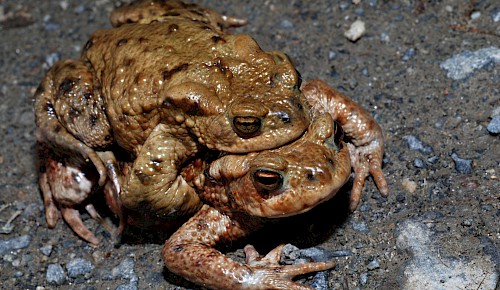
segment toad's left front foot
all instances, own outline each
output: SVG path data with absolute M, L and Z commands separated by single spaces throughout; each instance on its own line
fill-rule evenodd
M 279 262 L 284 245 L 281 245 L 270 251 L 266 256 L 262 257 L 259 254 L 252 245 L 247 245 L 244 249 L 246 257 L 246 262 L 254 271 L 254 275 L 262 287 L 266 289 L 313 289 L 305 285 L 290 280 L 296 276 L 326 270 L 333 268 L 335 265 L 334 261 L 315 262 L 293 265 L 280 265 Z

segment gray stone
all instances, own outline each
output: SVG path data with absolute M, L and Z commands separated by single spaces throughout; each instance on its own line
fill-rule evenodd
M 499 22 L 500 20 L 500 7 L 497 7 L 492 10 L 490 15 L 492 20 L 495 22 Z
M 424 143 L 417 137 L 412 135 L 407 135 L 409 136 L 404 136 L 403 139 L 404 140 L 407 142 L 408 147 L 412 150 L 416 150 L 422 152 L 420 153 L 429 154 L 433 152 L 433 151 L 432 147 Z
M 403 61 L 408 61 L 412 59 L 416 54 L 416 52 L 414 48 L 408 48 L 403 55 L 402 58 Z
M 500 116 L 496 116 L 492 118 L 492 119 L 487 126 L 488 133 L 489 132 L 493 134 L 496 134 L 500 133 Z
M 406 220 L 398 224 L 395 234 L 396 238 L 396 245 L 399 251 L 410 252 L 412 259 L 405 266 L 403 280 L 401 289 L 434 289 L 438 290 L 455 289 L 494 289 L 498 279 L 498 273 L 492 270 L 495 266 L 488 256 L 472 257 L 453 257 L 443 251 L 440 247 L 440 241 L 436 239 L 435 234 L 423 223 L 411 220 Z
M 121 278 L 130 280 L 128 284 L 123 284 L 116 288 L 122 290 L 136 290 L 138 286 L 138 278 L 134 271 L 135 263 L 132 258 L 125 258 L 119 265 L 112 269 L 111 273 L 114 278 Z
M 81 258 L 76 258 L 67 263 L 66 266 L 67 272 L 69 277 L 74 278 L 90 273 L 93 269 L 94 268 L 93 264 L 89 261 L 85 259 Z
M 49 256 L 51 255 L 53 248 L 53 246 L 51 245 L 46 245 L 42 247 L 41 246 L 40 250 L 44 255 L 48 257 Z
M 62 285 L 66 280 L 67 279 L 64 270 L 61 265 L 57 264 L 49 264 L 47 268 L 46 277 L 46 279 L 49 284 Z
M 324 289 L 328 289 L 328 275 L 327 271 L 320 271 L 315 274 L 312 280 L 311 287 L 315 289 L 321 290 Z
M 355 231 L 364 233 L 368 233 L 369 231 L 368 224 L 367 226 L 366 222 L 352 222 L 352 227 Z
M 18 237 L 7 240 L 0 240 L 0 255 L 2 255 L 10 251 L 24 248 L 28 247 L 31 241 L 31 236 L 27 235 L 23 235 Z
M 465 159 L 461 158 L 455 153 L 453 152 L 451 155 L 451 157 L 455 163 L 455 169 L 459 172 L 463 174 L 468 174 L 472 173 L 472 160 Z
M 374 259 L 370 261 L 367 266 L 368 270 L 374 270 L 380 268 L 380 265 L 377 259 Z
M 281 21 L 280 20 L 279 26 L 280 28 L 287 29 L 292 29 L 294 28 L 294 24 L 290 21 L 286 19 Z
M 125 258 L 119 265 L 112 269 L 112 276 L 115 278 L 119 277 L 121 278 L 128 279 L 137 278 L 137 277 L 134 271 L 135 261 L 131 258 Z
M 451 78 L 455 80 L 460 80 L 471 76 L 474 71 L 478 69 L 482 68 L 492 63 L 496 63 L 500 62 L 500 49 L 496 47 L 490 47 L 486 48 L 480 49 L 474 52 L 468 51 L 467 50 L 455 55 L 441 63 L 440 67 L 447 72 L 447 77 Z

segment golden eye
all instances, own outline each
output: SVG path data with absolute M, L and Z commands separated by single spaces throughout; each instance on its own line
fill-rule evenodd
M 254 172 L 253 177 L 253 181 L 254 185 L 258 191 L 262 191 L 266 192 L 275 191 L 281 188 L 283 184 L 283 176 L 278 172 L 273 171 L 265 169 L 261 169 Z

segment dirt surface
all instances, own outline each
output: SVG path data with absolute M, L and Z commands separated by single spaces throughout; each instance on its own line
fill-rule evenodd
M 248 18 L 250 24 L 234 31 L 249 33 L 267 50 L 282 50 L 293 58 L 304 80 L 322 79 L 354 99 L 375 116 L 385 132 L 386 150 L 384 168 L 390 188 L 390 197 L 382 198 L 371 180 L 367 180 L 361 207 L 353 215 L 346 210 L 350 183 L 334 199 L 303 216 L 282 221 L 224 249 L 236 258 L 241 257 L 241 247 L 252 242 L 262 254 L 281 243 L 291 243 L 301 248 L 311 247 L 339 261 L 337 267 L 324 275 L 306 277 L 305 283 L 315 282 L 317 289 L 493 289 L 498 286 L 500 263 L 500 141 L 498 133 L 489 132 L 493 117 L 500 114 L 500 84 L 499 61 L 500 36 L 499 4 L 495 1 L 400 1 L 368 0 L 356 5 L 348 1 L 233 1 L 198 1 L 228 15 Z M 37 181 L 34 132 L 33 93 L 50 65 L 59 59 L 76 58 L 93 31 L 110 27 L 107 17 L 119 1 L 50 1 L 0 0 L 0 133 L 0 289 L 19 289 L 200 289 L 165 270 L 160 255 L 163 237 L 134 230 L 126 234 L 121 244 L 115 246 L 104 230 L 88 217 L 85 222 L 103 241 L 101 247 L 93 248 L 81 240 L 61 221 L 54 230 L 47 229 Z M 483 56 L 484 64 L 467 73 L 467 63 L 458 63 L 456 69 L 466 77 L 450 73 L 439 65 L 466 50 L 467 57 L 483 48 L 492 48 L 493 55 Z M 346 39 L 344 33 L 357 18 L 366 24 L 366 33 L 356 42 Z

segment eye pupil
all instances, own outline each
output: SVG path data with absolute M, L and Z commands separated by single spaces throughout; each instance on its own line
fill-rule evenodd
M 252 137 L 258 134 L 261 128 L 261 121 L 259 118 L 250 116 L 238 116 L 233 119 L 233 127 L 238 135 L 243 138 L 247 138 Z

